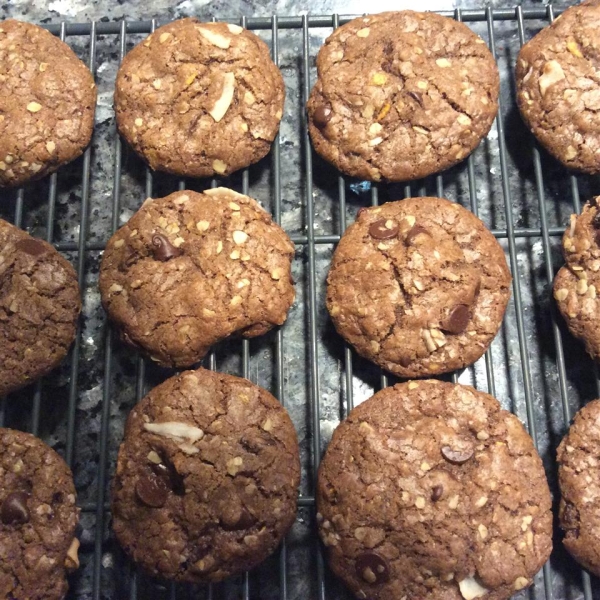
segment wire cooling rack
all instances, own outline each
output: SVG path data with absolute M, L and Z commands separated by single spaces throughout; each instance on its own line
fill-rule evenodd
M 600 394 L 595 367 L 554 314 L 550 288 L 554 272 L 561 265 L 560 239 L 570 212 L 580 212 L 581 202 L 598 189 L 595 179 L 572 176 L 538 148 L 518 117 L 514 101 L 513 67 L 520 46 L 563 10 L 551 5 L 537 9 L 458 10 L 442 14 L 464 21 L 486 40 L 502 72 L 499 115 L 488 137 L 466 162 L 440 175 L 406 185 L 375 185 L 346 179 L 311 152 L 303 107 L 315 77 L 314 57 L 329 32 L 352 17 L 340 15 L 230 19 L 257 32 L 270 44 L 274 61 L 281 67 L 287 87 L 286 114 L 270 155 L 258 164 L 221 182 L 181 180 L 150 172 L 122 143 L 115 131 L 112 103 L 115 73 L 125 53 L 158 25 L 155 21 L 109 22 L 45 25 L 51 32 L 68 41 L 93 72 L 100 90 L 93 144 L 79 160 L 41 182 L 20 190 L 0 192 L 0 216 L 51 242 L 76 265 L 85 310 L 69 360 L 53 374 L 24 391 L 0 400 L 0 425 L 31 431 L 53 445 L 73 468 L 81 509 L 81 569 L 71 577 L 69 599 L 169 598 L 341 599 L 350 597 L 327 572 L 314 529 L 314 482 L 321 454 L 335 426 L 355 404 L 395 381 L 356 355 L 335 334 L 324 310 L 324 281 L 335 244 L 360 207 L 411 196 L 439 195 L 461 203 L 483 219 L 503 246 L 514 277 L 513 294 L 501 332 L 479 363 L 448 378 L 490 392 L 524 421 L 542 456 L 557 503 L 555 449 L 577 407 Z M 277 553 L 254 572 L 222 584 L 205 587 L 169 584 L 148 579 L 126 560 L 110 533 L 109 484 L 126 414 L 148 389 L 172 374 L 146 362 L 116 340 L 101 309 L 97 287 L 98 266 L 107 238 L 131 216 L 147 196 L 158 196 L 187 187 L 198 190 L 223 184 L 258 198 L 288 232 L 297 247 L 294 269 L 298 297 L 285 326 L 258 340 L 224 343 L 209 355 L 204 366 L 248 377 L 273 392 L 288 409 L 299 433 L 303 472 L 297 522 Z M 536 578 L 534 587 L 518 596 L 539 599 L 600 599 L 600 587 L 563 552 L 557 535 L 553 556 Z

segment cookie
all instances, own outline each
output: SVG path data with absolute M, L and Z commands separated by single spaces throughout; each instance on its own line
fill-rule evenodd
M 315 149 L 321 156 L 347 175 L 369 180 L 405 181 L 421 178 L 453 166 L 470 154 L 487 134 L 498 111 L 499 74 L 496 64 L 484 41 L 464 24 L 436 14 L 404 11 L 383 13 L 355 19 L 335 30 L 316 56 L 318 77 L 307 104 L 310 135 Z
M 127 422 L 124 440 L 119 450 L 116 473 L 112 487 L 113 528 L 120 543 L 131 558 L 152 575 L 187 582 L 215 582 L 255 566 L 273 552 L 295 519 L 300 471 L 298 447 L 294 428 L 285 410 L 270 393 L 244 379 L 201 369 L 182 373 L 169 379 L 150 392 L 131 412 Z
M 600 26 L 600 3 L 594 0 L 570 8 L 523 46 L 518 56 L 516 71 L 518 105 L 524 121 L 535 136 L 548 152 L 567 167 L 592 174 L 600 173 L 600 84 L 597 77 L 597 50 L 600 39 L 598 33 Z
M 21 388 L 45 375 L 61 363 L 75 338 L 77 323 L 81 308 L 80 292 L 75 271 L 70 263 L 49 244 L 33 237 L 7 222 L 0 219 L 0 396 Z
M 566 264 L 559 270 L 554 279 L 553 292 L 559 310 L 572 334 L 584 342 L 587 352 L 596 360 L 600 360 L 600 322 L 598 318 L 599 299 L 596 298 L 600 285 L 600 222 L 599 196 L 584 205 L 581 215 L 571 215 L 570 224 L 563 236 L 562 247 Z
M 52 449 L 40 440 L 29 434 L 0 427 L 0 597 L 9 600 L 61 600 L 68 590 L 66 574 L 79 566 L 78 554 L 79 542 L 75 536 L 75 532 L 79 517 L 79 510 L 76 505 L 76 494 L 70 469 L 61 457 Z
M 356 222 L 344 233 L 334 254 L 327 282 L 327 307 L 338 333 L 363 356 L 400 377 L 418 377 L 449 372 L 470 365 L 482 356 L 499 330 L 510 295 L 511 277 L 502 248 L 480 220 L 460 205 L 441 198 L 411 198 L 376 207 L 360 209 Z
M 532 578 L 548 558 L 552 548 L 551 497 L 541 461 L 527 432 L 516 417 L 503 409 L 494 397 L 467 386 L 431 380 L 409 382 L 385 389 L 354 409 L 335 431 L 318 472 L 317 506 L 320 536 L 328 550 L 330 567 L 359 599 L 382 600 L 429 598 L 436 600 L 472 600 L 476 598 L 504 600 L 532 583 Z
M 19 186 L 53 172 L 63 165 L 80 156 L 90 141 L 93 129 L 96 98 L 96 88 L 93 77 L 86 65 L 76 56 L 69 46 L 47 31 L 35 25 L 14 20 L 0 21 L 0 186 Z
M 294 255 L 294 246 L 287 235 L 253 199 L 225 188 L 214 188 L 201 194 L 191 191 L 177 192 L 160 199 L 148 199 L 136 214 L 109 240 L 101 265 L 99 283 L 104 306 L 126 342 L 147 352 L 154 361 L 164 366 L 185 367 L 200 361 L 213 344 L 236 333 L 248 338 L 261 335 L 284 322 L 295 295 L 291 273 L 291 261 Z
M 285 89 L 282 75 L 272 61 L 268 46 L 253 33 L 236 25 L 221 23 L 200 23 L 197 19 L 187 18 L 162 26 L 126 55 L 117 75 L 115 95 L 115 110 L 119 131 L 136 152 L 148 162 L 152 169 L 191 177 L 225 176 L 258 161 L 267 154 L 278 130 L 283 111 Z
M 564 532 L 563 543 L 574 558 L 595 575 L 600 576 L 600 495 L 597 483 L 599 479 L 600 469 L 597 458 L 600 451 L 600 400 L 594 400 L 582 408 L 576 415 L 568 433 L 559 446 L 557 456 L 559 467 L 559 483 L 561 492 L 560 511 L 560 525 Z

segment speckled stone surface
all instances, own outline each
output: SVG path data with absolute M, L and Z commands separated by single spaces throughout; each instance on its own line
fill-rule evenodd
M 378 369 L 353 354 L 352 377 L 347 377 L 345 349 L 325 311 L 325 280 L 335 238 L 361 206 L 412 195 L 442 195 L 477 211 L 488 227 L 497 232 L 505 250 L 515 250 L 511 267 L 521 294 L 512 296 L 503 327 L 486 359 L 458 374 L 458 380 L 490 392 L 525 422 L 535 437 L 552 486 L 556 494 L 555 449 L 567 428 L 560 382 L 564 383 L 571 415 L 583 403 L 598 396 L 593 363 L 554 316 L 549 277 L 561 265 L 560 236 L 576 203 L 569 174 L 547 155 L 542 154 L 544 214 L 551 231 L 547 255 L 541 234 L 540 203 L 534 165 L 532 140 L 521 121 L 514 100 L 514 63 L 520 46 L 516 20 L 495 23 L 494 32 L 501 77 L 501 108 L 507 152 L 504 166 L 500 161 L 498 129 L 496 125 L 474 154 L 471 166 L 464 162 L 436 179 L 371 188 L 369 184 L 348 179 L 342 187 L 346 204 L 340 203 L 338 172 L 312 154 L 312 180 L 307 172 L 306 141 L 302 128 L 304 86 L 315 82 L 314 58 L 332 26 L 309 29 L 310 82 L 303 78 L 303 30 L 279 29 L 278 58 L 286 84 L 287 100 L 279 139 L 282 225 L 297 243 L 293 269 L 298 294 L 282 333 L 281 379 L 277 379 L 278 332 L 248 343 L 248 377 L 284 399 L 298 433 L 302 454 L 302 496 L 313 497 L 314 447 L 321 451 L 350 405 L 359 403 L 385 384 Z M 38 396 L 35 385 L 0 402 L 0 424 L 38 433 L 72 463 L 82 514 L 81 570 L 71 578 L 70 599 L 116 598 L 208 598 L 208 589 L 163 585 L 134 572 L 110 533 L 108 512 L 98 528 L 95 515 L 100 483 L 106 493 L 126 415 L 142 392 L 136 378 L 140 367 L 137 354 L 110 337 L 96 285 L 101 249 L 113 230 L 129 219 L 149 192 L 162 196 L 177 189 L 179 180 L 161 174 L 148 179 L 143 163 L 124 147 L 119 191 L 114 193 L 115 133 L 112 94 L 119 56 L 119 36 L 110 34 L 97 37 L 95 65 L 99 94 L 90 164 L 89 198 L 84 197 L 84 157 L 58 171 L 55 217 L 49 230 L 47 220 L 51 179 L 28 186 L 21 197 L 18 191 L 0 192 L 0 217 L 18 222 L 36 236 L 50 238 L 77 267 L 82 206 L 89 218 L 83 274 L 84 305 L 76 385 L 70 397 L 71 361 L 44 380 Z M 307 3 L 300 6 L 290 0 L 260 3 L 255 1 L 156 0 L 150 9 L 144 1 L 13 0 L 0 6 L 0 18 L 13 17 L 35 22 L 83 22 L 93 19 L 168 19 L 195 14 L 201 18 L 306 14 Z M 313 510 L 308 499 L 302 504 L 286 547 L 287 598 L 293 599 L 320 598 L 318 554 Z M 546 573 L 555 599 L 583 599 L 581 572 L 557 543 Z M 248 171 L 248 189 L 269 211 L 277 211 L 273 152 Z M 249 576 L 248 598 L 275 599 L 282 597 L 278 553 Z M 311 14 L 353 13 L 409 7 L 409 3 L 374 0 L 368 6 L 356 0 L 316 0 L 310 3 Z M 238 341 L 219 346 L 205 364 L 233 374 L 244 374 L 243 345 Z M 212 598 L 244 598 L 244 578 L 213 587 Z M 582 200 L 600 192 L 598 179 L 578 177 L 575 186 Z M 324 589 L 327 599 L 348 600 L 348 594 L 327 573 Z M 82 59 L 89 61 L 89 39 L 85 36 L 68 36 L 67 41 Z M 146 390 L 173 373 L 146 364 Z M 311 210 L 314 214 L 314 236 L 326 236 L 311 255 L 305 243 Z M 510 246 L 505 238 L 507 205 L 515 228 L 527 231 Z M 561 381 L 554 334 L 564 345 L 567 378 Z M 315 320 L 311 320 L 309 266 L 314 259 Z M 221 183 L 244 192 L 244 176 L 239 172 Z M 422 8 L 451 10 L 457 5 L 451 1 L 430 0 Z M 539 574 L 530 598 L 545 599 L 544 578 Z M 526 20 L 525 37 L 529 40 L 546 22 Z M 70 398 L 75 437 L 74 453 L 69 445 L 68 426 Z M 201 190 L 211 185 L 211 181 L 185 181 L 186 186 Z M 469 23 L 489 43 L 486 23 Z M 105 427 L 108 451 L 106 463 L 99 453 Z M 318 352 L 318 370 L 309 369 L 312 348 Z M 314 438 L 315 404 L 319 406 L 319 438 Z M 469 0 L 459 2 L 461 8 L 481 7 L 483 3 Z M 127 35 L 127 49 L 145 36 Z M 270 29 L 257 32 L 272 46 Z M 522 319 L 517 317 L 516 300 L 522 301 Z M 94 568 L 101 574 L 94 594 Z M 499 0 L 494 6 L 512 6 L 507 0 Z M 102 540 L 101 552 L 94 555 L 94 546 Z M 593 580 L 594 593 L 600 595 L 600 586 Z M 528 1 L 523 5 L 542 7 L 540 3 Z M 508 175 L 503 185 L 503 167 Z

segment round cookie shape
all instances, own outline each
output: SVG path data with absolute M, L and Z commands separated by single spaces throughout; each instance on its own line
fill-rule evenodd
M 594 400 L 585 405 L 576 415 L 569 431 L 558 447 L 557 458 L 559 465 L 559 483 L 561 492 L 560 511 L 560 525 L 564 532 L 563 544 L 575 559 L 596 576 L 600 576 L 600 553 L 599 549 L 600 531 L 600 494 L 597 483 L 600 472 L 597 459 L 600 446 L 600 400 Z
M 273 552 L 295 519 L 300 471 L 298 447 L 294 428 L 284 408 L 268 392 L 244 379 L 200 369 L 175 375 L 153 390 L 131 412 L 127 422 L 124 440 L 119 450 L 116 473 L 112 487 L 113 528 L 120 543 L 133 560 L 153 575 L 187 582 L 215 582 L 255 566 Z
M 96 88 L 92 74 L 86 66 L 65 43 L 47 31 L 33 24 L 12 20 L 0 22 L 0 186 L 19 186 L 29 181 L 39 179 L 80 156 L 90 141 L 93 129 L 96 98 Z
M 224 176 L 258 161 L 267 154 L 278 130 L 283 111 L 285 88 L 282 75 L 271 59 L 268 46 L 255 34 L 236 25 L 221 23 L 202 23 L 193 18 L 185 18 L 160 27 L 144 41 L 127 54 L 118 72 L 115 93 L 115 110 L 119 131 L 137 153 L 145 159 L 153 169 L 178 175 L 195 177 Z
M 480 220 L 462 206 L 444 199 L 423 197 L 391 202 L 375 208 L 361 208 L 355 223 L 344 233 L 334 254 L 327 282 L 327 307 L 337 331 L 362 356 L 401 377 L 420 377 L 449 372 L 471 364 L 481 357 L 499 330 L 510 295 L 511 277 L 502 248 Z
M 551 498 L 542 463 L 528 434 L 515 416 L 501 408 L 496 399 L 471 387 L 431 380 L 406 382 L 383 390 L 354 409 L 334 433 L 318 472 L 317 504 L 320 535 L 328 550 L 330 567 L 359 599 L 386 600 L 405 598 L 431 598 L 435 600 L 504 600 L 528 586 L 552 550 Z
M 66 355 L 76 335 L 77 322 L 81 309 L 80 293 L 76 273 L 71 264 L 46 242 L 32 237 L 22 230 L 5 221 L 0 219 L 0 396 L 24 387 L 46 374 L 59 365 Z
M 200 361 L 213 344 L 236 333 L 248 338 L 261 335 L 284 322 L 295 295 L 291 273 L 291 263 L 295 249 L 290 239 L 255 200 L 225 188 L 214 188 L 201 193 L 190 191 L 176 192 L 162 199 L 148 199 L 134 216 L 109 240 L 101 265 L 99 281 L 103 305 L 127 343 L 145 350 L 155 362 L 165 366 L 186 367 Z
M 416 179 L 444 170 L 458 163 L 473 151 L 490 129 L 498 109 L 499 76 L 496 64 L 484 41 L 461 22 L 432 13 L 403 11 L 383 13 L 355 19 L 335 30 L 327 40 L 317 56 L 318 77 L 307 104 L 310 135 L 315 149 L 321 156 L 347 175 L 370 180 L 404 181 Z
M 567 167 L 592 174 L 600 173 L 600 84 L 597 77 L 597 61 L 598 31 L 600 27 L 600 3 L 592 0 L 570 8 L 523 46 L 517 60 L 516 73 L 518 106 L 526 124 L 545 149 Z
M 0 597 L 33 600 L 61 600 L 68 590 L 66 574 L 79 566 L 78 554 L 79 542 L 74 536 L 79 517 L 79 510 L 76 505 L 76 495 L 71 472 L 64 460 L 52 449 L 40 440 L 29 434 L 0 427 L 0 540 Z
M 585 204 L 580 215 L 571 215 L 570 224 L 563 236 L 562 246 L 565 263 L 559 270 L 554 279 L 553 292 L 558 308 L 573 335 L 584 342 L 587 351 L 594 360 L 600 360 L 600 324 L 597 318 L 598 305 L 597 290 L 600 290 L 600 210 L 598 206 L 600 197 L 595 197 Z

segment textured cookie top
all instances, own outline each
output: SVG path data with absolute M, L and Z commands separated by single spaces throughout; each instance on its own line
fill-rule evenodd
M 75 271 L 70 263 L 49 244 L 44 241 L 32 238 L 27 233 L 0 219 L 0 396 L 23 387 L 52 370 L 62 361 L 74 339 L 77 321 L 81 308 L 80 294 Z
M 120 542 L 133 559 L 151 573 L 172 579 L 195 582 L 217 581 L 257 565 L 273 551 L 294 521 L 300 472 L 296 434 L 286 411 L 268 392 L 244 379 L 199 369 L 175 376 L 156 388 L 135 407 L 128 418 L 124 440 L 119 452 L 112 499 L 114 530 Z
M 554 295 L 559 309 L 572 333 L 584 341 L 588 353 L 596 360 L 600 360 L 600 323 L 597 316 L 599 303 L 597 292 L 600 288 L 600 211 L 598 207 L 600 197 L 596 197 L 584 205 L 581 215 L 571 215 L 570 224 L 563 237 L 563 253 L 566 263 L 558 272 L 554 281 Z
M 187 18 L 162 26 L 127 54 L 118 73 L 115 94 L 115 108 L 119 131 L 140 155 L 146 159 L 152 168 L 184 176 L 207 177 L 215 174 L 225 175 L 256 162 L 267 154 L 278 129 L 283 109 L 285 90 L 282 75 L 272 61 L 267 45 L 253 33 L 236 25 L 221 23 L 201 23 L 195 19 Z
M 13 20 L 0 21 L 0 186 L 17 186 L 31 180 L 40 178 L 80 155 L 88 144 L 92 135 L 96 97 L 96 87 L 90 71 L 77 57 L 68 45 L 38 26 Z
M 317 497 L 321 538 L 328 549 L 331 567 L 360 599 L 387 600 L 406 598 L 431 598 L 435 600 L 504 600 L 528 585 L 550 554 L 552 529 L 551 498 L 542 464 L 529 436 L 517 418 L 503 409 L 493 397 L 465 386 L 429 380 L 402 384 L 383 390 L 353 410 L 335 432 L 319 469 Z
M 79 542 L 74 536 L 79 514 L 71 471 L 59 455 L 40 440 L 29 434 L 8 429 L 0 429 L 0 597 L 4 599 L 33 600 L 59 600 L 63 598 L 68 588 L 65 578 L 66 571 L 76 569 L 79 565 L 77 553 Z
M 560 516 L 561 526 L 565 533 L 563 543 L 572 555 L 587 569 L 600 577 L 600 466 L 598 459 L 600 452 L 600 400 L 594 400 L 586 405 L 578 412 L 568 433 L 559 446 L 557 456 L 559 467 L 559 482 L 561 491 Z
M 356 19 L 334 31 L 319 52 L 317 59 L 318 78 L 308 103 L 309 130 L 316 151 L 345 173 L 357 177 L 373 180 L 404 181 L 423 177 L 450 167 L 465 158 L 488 132 L 496 114 L 499 80 L 496 64 L 484 41 L 463 24 L 437 14 L 403 11 L 383 13 Z
M 253 337 L 283 323 L 294 298 L 291 268 L 294 246 L 286 234 L 254 200 L 225 188 L 215 188 L 200 194 L 192 191 L 176 192 L 164 198 L 147 200 L 136 214 L 109 241 L 102 261 L 99 282 L 104 306 L 123 334 L 125 341 L 142 348 L 157 362 L 164 365 L 189 366 L 202 359 L 212 344 L 235 333 Z
M 356 222 L 344 233 L 335 252 L 328 277 L 327 306 L 337 330 L 362 355 L 386 369 L 403 377 L 415 377 L 448 372 L 475 362 L 484 352 L 498 331 L 509 299 L 511 278 L 502 248 L 480 220 L 460 205 L 438 198 L 412 198 L 373 208 L 361 209 Z
M 516 70 L 518 106 L 525 121 L 537 138 L 550 153 L 568 167 L 590 173 L 600 173 L 600 84 L 597 73 L 600 53 L 600 2 L 594 0 L 568 9 L 549 26 L 544 29 L 522 47 L 518 57 Z

